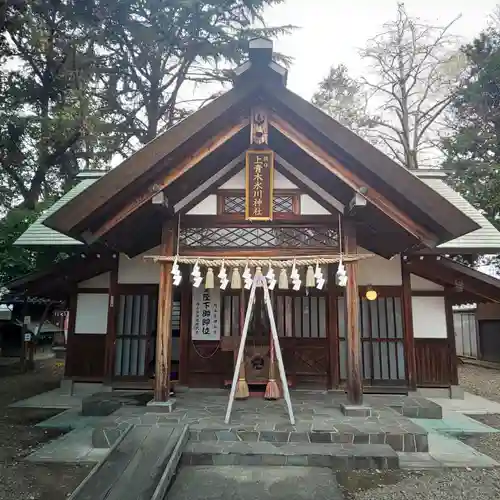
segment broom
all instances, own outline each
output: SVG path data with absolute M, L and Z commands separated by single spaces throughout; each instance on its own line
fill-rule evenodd
M 245 361 L 243 358 L 239 371 L 239 376 L 236 388 L 235 399 L 241 400 L 249 398 L 249 390 L 248 385 L 246 380 L 245 365 Z M 245 314 L 244 301 L 244 289 L 242 289 L 240 297 L 240 339 L 243 332 Z M 235 360 L 236 362 L 236 355 Z
M 270 359 L 268 381 L 266 387 L 264 398 L 267 400 L 276 400 L 280 399 L 281 395 L 280 390 L 275 378 L 275 358 L 274 345 L 272 333 L 270 330 L 270 346 L 269 355 Z
M 267 400 L 276 400 L 280 399 L 281 395 L 279 387 L 275 378 L 275 362 L 274 347 L 273 342 L 271 336 L 270 343 L 270 360 L 268 380 L 266 387 L 264 398 Z

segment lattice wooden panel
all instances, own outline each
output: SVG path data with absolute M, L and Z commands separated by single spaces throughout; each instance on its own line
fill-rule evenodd
M 223 209 L 224 213 L 232 214 L 239 213 L 245 213 L 245 197 L 239 196 L 224 196 L 224 202 Z
M 180 239 L 181 246 L 186 247 L 217 248 L 296 248 L 337 247 L 338 243 L 337 231 L 329 228 L 276 227 L 257 227 L 239 228 L 229 227 L 227 228 L 186 228 L 181 230 Z
M 273 212 L 280 213 L 294 213 L 293 202 L 293 196 L 288 196 L 284 195 L 282 196 L 275 196 L 273 202 Z
M 245 196 L 223 196 L 223 213 L 230 214 L 237 214 L 245 212 Z M 278 213 L 294 213 L 294 207 L 293 203 L 294 197 L 291 195 L 278 195 L 274 197 L 273 204 L 273 212 Z

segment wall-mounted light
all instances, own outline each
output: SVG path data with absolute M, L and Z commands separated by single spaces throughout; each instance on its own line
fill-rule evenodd
M 365 294 L 366 299 L 370 301 L 373 301 L 377 299 L 378 295 L 377 291 L 370 285 L 370 287 L 369 285 Z

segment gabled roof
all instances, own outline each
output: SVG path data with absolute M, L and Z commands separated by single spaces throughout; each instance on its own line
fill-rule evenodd
M 445 182 L 446 172 L 435 170 L 433 171 L 416 171 L 414 172 L 423 182 L 437 193 L 447 200 L 468 217 L 477 223 L 481 227 L 469 233 L 444 243 L 438 246 L 439 249 L 450 251 L 463 251 L 465 250 L 487 252 L 489 251 L 494 252 L 500 251 L 500 233 L 490 221 L 477 209 L 467 201 L 464 197 Z
M 358 179 L 354 184 L 369 186 L 368 193 L 383 202 L 369 207 L 364 214 L 371 217 L 363 238 L 384 240 L 386 255 L 390 250 L 403 251 L 422 243 L 427 238 L 430 246 L 461 236 L 479 228 L 477 223 L 411 173 L 305 100 L 284 88 L 284 78 L 270 61 L 263 64 L 262 53 L 251 55 L 250 60 L 239 73 L 237 83 L 234 88 L 155 139 L 46 219 L 45 225 L 76 238 L 83 238 L 84 233 L 98 230 L 108 221 L 113 221 L 105 229 L 109 231 L 116 227 L 114 244 L 124 240 L 125 234 L 147 222 L 151 228 L 154 223 L 152 216 L 139 210 L 156 191 L 158 184 L 183 162 L 229 126 L 240 126 L 237 132 L 193 168 L 182 170 L 181 179 L 176 176 L 167 196 L 173 203 L 178 193 L 204 181 L 204 176 L 214 175 L 214 169 L 220 168 L 248 147 L 248 130 L 240 128 L 252 105 L 262 104 L 271 110 L 270 147 L 289 162 L 296 162 L 313 181 L 331 191 L 340 190 L 344 203 L 348 204 L 353 195 L 353 186 L 345 183 L 334 169 L 328 168 L 308 149 L 299 147 L 287 133 L 297 131 L 326 156 Z M 395 222 L 395 208 L 407 221 L 406 225 Z M 394 240 L 396 234 L 399 242 L 391 249 L 387 243 Z M 411 225 L 423 229 L 412 233 L 408 229 Z M 392 206 L 392 216 L 387 215 L 390 211 L 379 208 Z M 157 238 L 158 230 L 153 227 L 150 234 Z M 292 128 L 284 131 L 279 122 Z
M 44 221 L 50 216 L 59 210 L 69 202 L 87 189 L 106 173 L 105 171 L 93 171 L 91 172 L 80 172 L 77 176 L 78 183 L 58 200 L 49 208 L 32 224 L 28 228 L 14 243 L 14 245 L 27 247 L 48 246 L 73 246 L 82 244 L 83 243 L 71 237 L 65 235 L 44 225 Z

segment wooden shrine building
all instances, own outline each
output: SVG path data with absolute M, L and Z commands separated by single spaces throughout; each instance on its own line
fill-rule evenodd
M 168 399 L 170 382 L 190 387 L 224 387 L 234 374 L 234 352 L 241 330 L 241 315 L 248 292 L 241 286 L 232 288 L 232 272 L 242 275 L 246 260 L 257 260 L 296 259 L 301 283 L 295 291 L 288 268 L 284 277 L 279 266 L 274 270 L 278 283 L 272 292 L 273 309 L 290 386 L 334 389 L 346 387 L 352 403 L 360 402 L 364 391 L 410 391 L 422 387 L 450 389 L 458 383 L 451 305 L 467 302 L 500 302 L 500 281 L 456 262 L 452 256 L 499 252 L 500 235 L 488 221 L 445 183 L 443 171 L 408 171 L 286 87 L 287 71 L 272 60 L 272 42 L 261 39 L 250 42 L 249 61 L 236 69 L 233 88 L 155 139 L 108 173 L 82 172 L 76 185 L 19 239 L 18 244 L 33 247 L 48 244 L 78 250 L 74 256 L 43 272 L 12 282 L 9 288 L 34 295 L 68 299 L 69 311 L 66 377 L 74 381 L 90 381 L 121 387 L 151 387 L 151 372 L 155 372 L 155 399 Z M 266 381 L 269 358 L 269 323 L 259 293 L 255 302 L 245 354 L 247 382 L 251 385 Z M 171 273 L 175 258 L 240 259 L 240 270 L 227 266 L 227 286 L 220 288 L 219 266 L 201 265 L 202 285 L 193 287 L 193 263 L 178 259 L 179 273 Z M 326 281 L 319 287 L 317 277 L 311 279 L 308 258 Z M 346 281 L 339 280 L 339 266 L 344 268 Z M 204 288 L 211 273 L 215 286 Z

